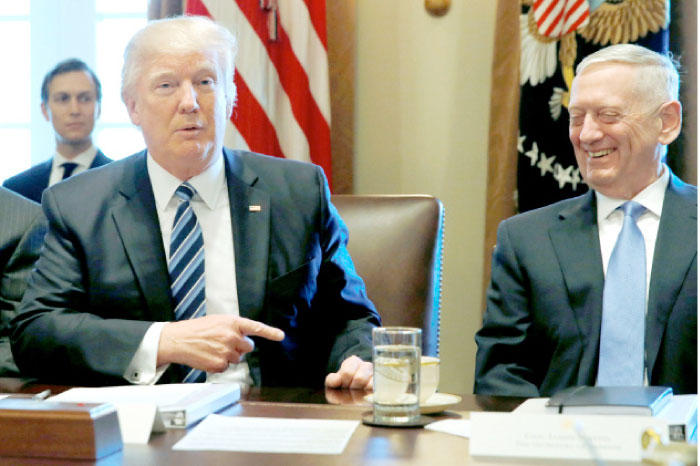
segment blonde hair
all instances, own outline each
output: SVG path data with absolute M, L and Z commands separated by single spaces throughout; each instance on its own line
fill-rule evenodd
M 218 24 L 209 18 L 198 16 L 180 16 L 150 22 L 133 36 L 125 48 L 121 90 L 122 100 L 126 103 L 128 98 L 134 98 L 136 90 L 136 84 L 143 70 L 144 63 L 155 54 L 166 53 L 181 55 L 195 52 L 210 51 L 216 52 L 219 58 L 219 63 L 223 66 L 226 100 L 228 117 L 232 113 L 236 99 L 236 88 L 233 80 L 235 69 L 235 59 L 238 49 L 237 40 L 234 34 L 225 27 Z

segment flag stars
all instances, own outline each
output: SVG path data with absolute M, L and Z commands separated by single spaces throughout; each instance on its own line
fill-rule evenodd
M 574 190 L 576 190 L 578 186 L 582 181 L 579 168 L 575 168 L 572 173 L 572 177 L 571 182 L 573 191 Z
M 569 166 L 565 168 L 559 163 L 555 163 L 557 158 L 555 154 L 548 158 L 544 152 L 540 152 L 536 141 L 533 141 L 530 150 L 524 153 L 524 143 L 527 137 L 519 133 L 517 138 L 518 148 L 518 152 L 521 153 L 529 159 L 529 164 L 532 168 L 536 166 L 539 170 L 542 177 L 550 174 L 557 182 L 560 189 L 564 189 L 568 183 L 575 192 L 580 184 L 585 184 L 581 176 L 579 168 L 574 165 Z
M 539 152 L 538 147 L 536 142 L 533 142 L 533 143 L 530 150 L 529 151 L 524 153 L 524 155 L 530 158 L 530 166 L 535 166 L 537 163 L 539 156 Z
M 538 161 L 537 166 L 540 170 L 541 176 L 545 176 L 547 172 L 548 173 L 554 173 L 553 163 L 556 158 L 556 156 L 547 157 L 545 153 L 541 153 L 539 163 Z
M 565 170 L 561 165 L 557 163 L 554 168 L 554 177 L 559 183 L 559 188 L 562 190 L 567 183 L 572 183 L 573 185 L 573 181 L 572 174 L 573 166 L 568 166 Z

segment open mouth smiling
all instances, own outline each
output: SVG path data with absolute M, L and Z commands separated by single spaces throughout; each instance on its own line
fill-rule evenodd
M 613 152 L 613 149 L 605 149 L 593 152 L 591 151 L 587 151 L 588 156 L 591 158 L 597 158 L 605 156 Z

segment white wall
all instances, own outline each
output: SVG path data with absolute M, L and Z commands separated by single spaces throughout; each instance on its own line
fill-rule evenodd
M 32 25 L 31 30 L 31 43 L 38 45 L 31 48 L 31 68 L 37 72 L 32 72 L 31 89 L 31 104 L 32 134 L 31 159 L 32 165 L 50 158 L 55 150 L 56 145 L 51 124 L 44 119 L 40 108 L 41 102 L 40 93 L 43 77 L 58 62 L 67 58 L 78 57 L 84 60 L 92 69 L 96 69 L 94 59 L 96 55 L 95 42 L 95 0 L 71 0 L 70 4 L 53 0 L 31 0 Z
M 357 0 L 357 44 L 355 128 L 355 193 L 360 194 L 431 194 L 443 200 L 446 212 L 441 339 L 441 392 L 472 393 L 475 347 L 474 334 L 481 324 L 483 247 L 487 166 L 487 151 L 490 79 L 496 1 L 453 0 L 448 15 L 437 18 L 429 15 L 422 0 Z

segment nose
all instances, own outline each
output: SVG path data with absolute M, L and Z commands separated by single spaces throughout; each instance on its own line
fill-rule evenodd
M 602 137 L 603 133 L 600 128 L 599 124 L 592 115 L 586 114 L 582 125 L 580 130 L 579 137 L 581 143 L 585 144 L 592 143 L 596 141 Z
M 79 114 L 80 112 L 80 104 L 77 97 L 71 97 L 69 103 L 69 107 L 71 115 L 72 114 Z
M 182 84 L 181 88 L 181 92 L 179 106 L 179 111 L 182 113 L 190 113 L 198 110 L 199 106 L 197 100 L 197 93 L 195 88 L 192 83 L 188 82 Z

